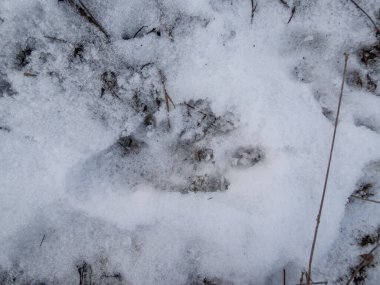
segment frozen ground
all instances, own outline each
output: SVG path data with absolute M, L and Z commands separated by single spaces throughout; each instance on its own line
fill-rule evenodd
M 380 205 L 348 197 L 354 192 L 362 197 L 380 200 L 380 47 L 371 22 L 348 0 L 297 1 L 259 0 L 252 19 L 250 0 L 204 0 L 184 1 L 162 0 L 105 1 L 97 0 L 0 0 L 0 284 L 169 284 L 282 284 L 282 271 L 286 268 L 287 284 L 295 284 L 306 269 L 324 178 L 343 69 L 343 52 L 351 53 L 329 185 L 317 245 L 313 268 L 313 281 L 327 281 L 331 284 L 344 284 L 360 261 L 360 255 L 369 252 L 380 240 Z M 380 284 L 380 252 L 378 248 L 373 260 L 354 281 L 358 284 Z M 380 6 L 376 0 L 358 2 L 380 26 Z M 97 21 L 86 18 L 81 1 Z M 288 24 L 294 6 L 296 12 Z

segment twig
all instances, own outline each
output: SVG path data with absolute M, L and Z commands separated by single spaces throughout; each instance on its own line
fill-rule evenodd
M 187 103 L 185 103 L 186 106 L 192 109 L 195 109 L 195 107 Z
M 361 197 L 356 195 L 351 194 L 353 195 L 349 196 L 351 197 L 365 201 L 376 203 L 380 204 L 380 201 L 370 199 Z
M 352 0 L 349 1 L 351 2 L 363 13 L 364 13 L 371 22 L 373 25 L 376 31 L 376 33 L 380 33 L 380 29 L 379 28 L 376 24 L 374 20 L 372 18 L 364 9 L 360 7 L 356 1 Z
M 155 64 L 153 62 L 149 62 L 145 64 L 144 64 L 140 67 L 140 71 L 141 70 L 150 65 L 151 65 Z
M 132 38 L 134 39 L 139 33 L 139 32 L 145 28 L 146 27 L 148 26 L 142 26 L 134 35 Z
M 374 258 L 372 254 L 380 245 L 380 244 L 377 244 L 369 253 L 361 255 L 362 260 L 360 264 L 357 266 L 355 270 L 351 275 L 349 279 L 346 283 L 346 285 L 349 285 L 351 282 L 360 271 L 360 270 L 369 265 L 372 263 Z
M 286 285 L 286 271 L 284 267 L 283 272 L 283 285 Z
M 46 235 L 47 234 L 44 234 L 40 244 L 40 248 L 41 247 L 45 239 Z
M 339 100 L 335 122 L 334 130 L 333 135 L 329 157 L 328 164 L 324 184 L 323 191 L 320 203 L 319 211 L 317 216 L 315 230 L 311 250 L 309 260 L 307 279 L 307 284 L 310 285 L 311 283 L 312 264 L 315 247 L 316 242 L 318 233 L 319 226 L 323 208 L 324 202 L 327 186 L 329 176 L 330 168 L 335 141 L 341 105 L 343 94 L 344 85 L 346 74 L 347 64 L 349 55 L 346 53 L 343 55 L 345 56 L 344 69 L 343 73 L 341 86 Z
M 284 0 L 279 0 L 285 7 L 290 8 L 288 3 Z
M 251 24 L 252 24 L 254 16 L 254 14 L 257 8 L 257 2 L 255 0 L 251 0 Z
M 157 36 L 161 36 L 161 33 L 159 29 L 158 28 L 154 28 L 145 34 L 147 34 L 147 35 L 151 33 L 156 33 Z
M 294 15 L 296 11 L 296 6 L 294 5 L 291 12 L 291 15 L 287 23 L 288 24 L 289 24 L 294 16 Z

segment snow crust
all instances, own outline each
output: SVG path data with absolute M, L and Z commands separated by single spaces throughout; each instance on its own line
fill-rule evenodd
M 78 265 L 82 260 L 91 264 L 94 272 L 121 273 L 124 284 L 205 284 L 205 277 L 221 284 L 280 284 L 282 269 L 286 267 L 289 285 L 298 282 L 301 271 L 306 269 L 324 179 L 343 70 L 344 52 L 350 53 L 349 72 L 361 65 L 356 51 L 364 45 L 372 44 L 376 39 L 369 21 L 348 1 L 300 1 L 293 19 L 287 24 L 291 10 L 278 1 L 259 1 L 251 24 L 251 2 L 242 0 L 148 1 L 83 1 L 110 36 L 109 42 L 97 28 L 75 12 L 66 1 L 22 0 L 1 0 L 0 6 L 0 172 L 0 280 L 8 285 L 5 274 L 16 276 L 16 283 L 79 284 Z M 339 277 L 348 276 L 348 267 L 357 263 L 356 257 L 371 247 L 360 248 L 355 242 L 358 232 L 376 231 L 380 223 L 378 206 L 348 199 L 362 181 L 374 184 L 375 197 L 380 198 L 380 95 L 346 84 L 327 195 L 316 249 L 314 278 L 339 284 Z M 369 270 L 367 284 L 378 284 L 380 277 L 378 268 Z M 376 1 L 362 1 L 368 12 L 379 8 Z M 166 108 L 165 91 L 176 106 L 169 102 L 169 113 Z M 111 84 L 117 77 L 117 87 Z

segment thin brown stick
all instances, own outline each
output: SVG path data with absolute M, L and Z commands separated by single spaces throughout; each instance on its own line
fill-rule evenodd
M 380 204 L 380 201 L 370 199 L 361 197 L 362 196 L 353 195 L 349 196 L 351 197 L 365 201 L 376 203 Z
M 284 267 L 283 272 L 283 285 L 286 285 L 286 271 Z
M 331 145 L 328 163 L 324 184 L 320 205 L 317 217 L 313 240 L 310 254 L 309 261 L 307 279 L 307 284 L 309 285 L 311 284 L 312 270 L 312 264 L 314 253 L 318 232 L 320 221 L 321 219 L 324 202 L 327 186 L 329 175 L 332 157 L 333 152 L 335 143 L 335 140 L 337 129 L 342 99 L 347 66 L 348 58 L 349 55 L 346 53 L 343 55 L 345 56 L 344 69 L 343 73 L 341 86 L 339 100 L 335 122 L 334 130 Z
M 380 29 L 379 28 L 376 24 L 375 22 L 369 14 L 362 8 L 361 8 L 357 2 L 353 0 L 350 0 L 350 2 L 351 2 L 365 15 L 366 15 L 369 20 L 370 20 L 374 27 L 377 33 L 380 33 Z

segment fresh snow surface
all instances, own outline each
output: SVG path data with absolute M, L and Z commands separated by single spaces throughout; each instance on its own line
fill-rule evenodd
M 372 23 L 348 0 L 295 1 L 257 0 L 257 7 L 251 21 L 251 1 L 247 0 L 115 0 L 111 1 L 91 0 L 0 0 L 0 284 L 91 284 L 141 284 L 282 284 L 282 269 L 286 269 L 287 284 L 296 284 L 307 267 L 316 218 L 323 186 L 344 65 L 344 52 L 350 53 L 347 76 L 328 188 L 313 262 L 313 280 L 344 285 L 363 254 L 373 248 L 380 237 L 380 205 L 350 198 L 351 194 L 367 183 L 373 199 L 380 199 L 380 87 L 361 87 L 356 77 L 358 69 L 364 81 L 368 73 L 375 83 L 380 77 L 380 59 L 373 59 L 366 65 L 360 61 L 360 50 L 377 42 Z M 374 254 L 373 265 L 366 268 L 363 284 L 380 284 L 380 248 Z M 109 39 L 71 4 L 83 3 L 108 34 Z M 379 1 L 358 1 L 380 26 Z M 359 241 L 367 234 L 378 240 L 361 246 Z M 295 16 L 288 22 L 293 7 Z M 86 271 L 81 281 L 79 271 Z

